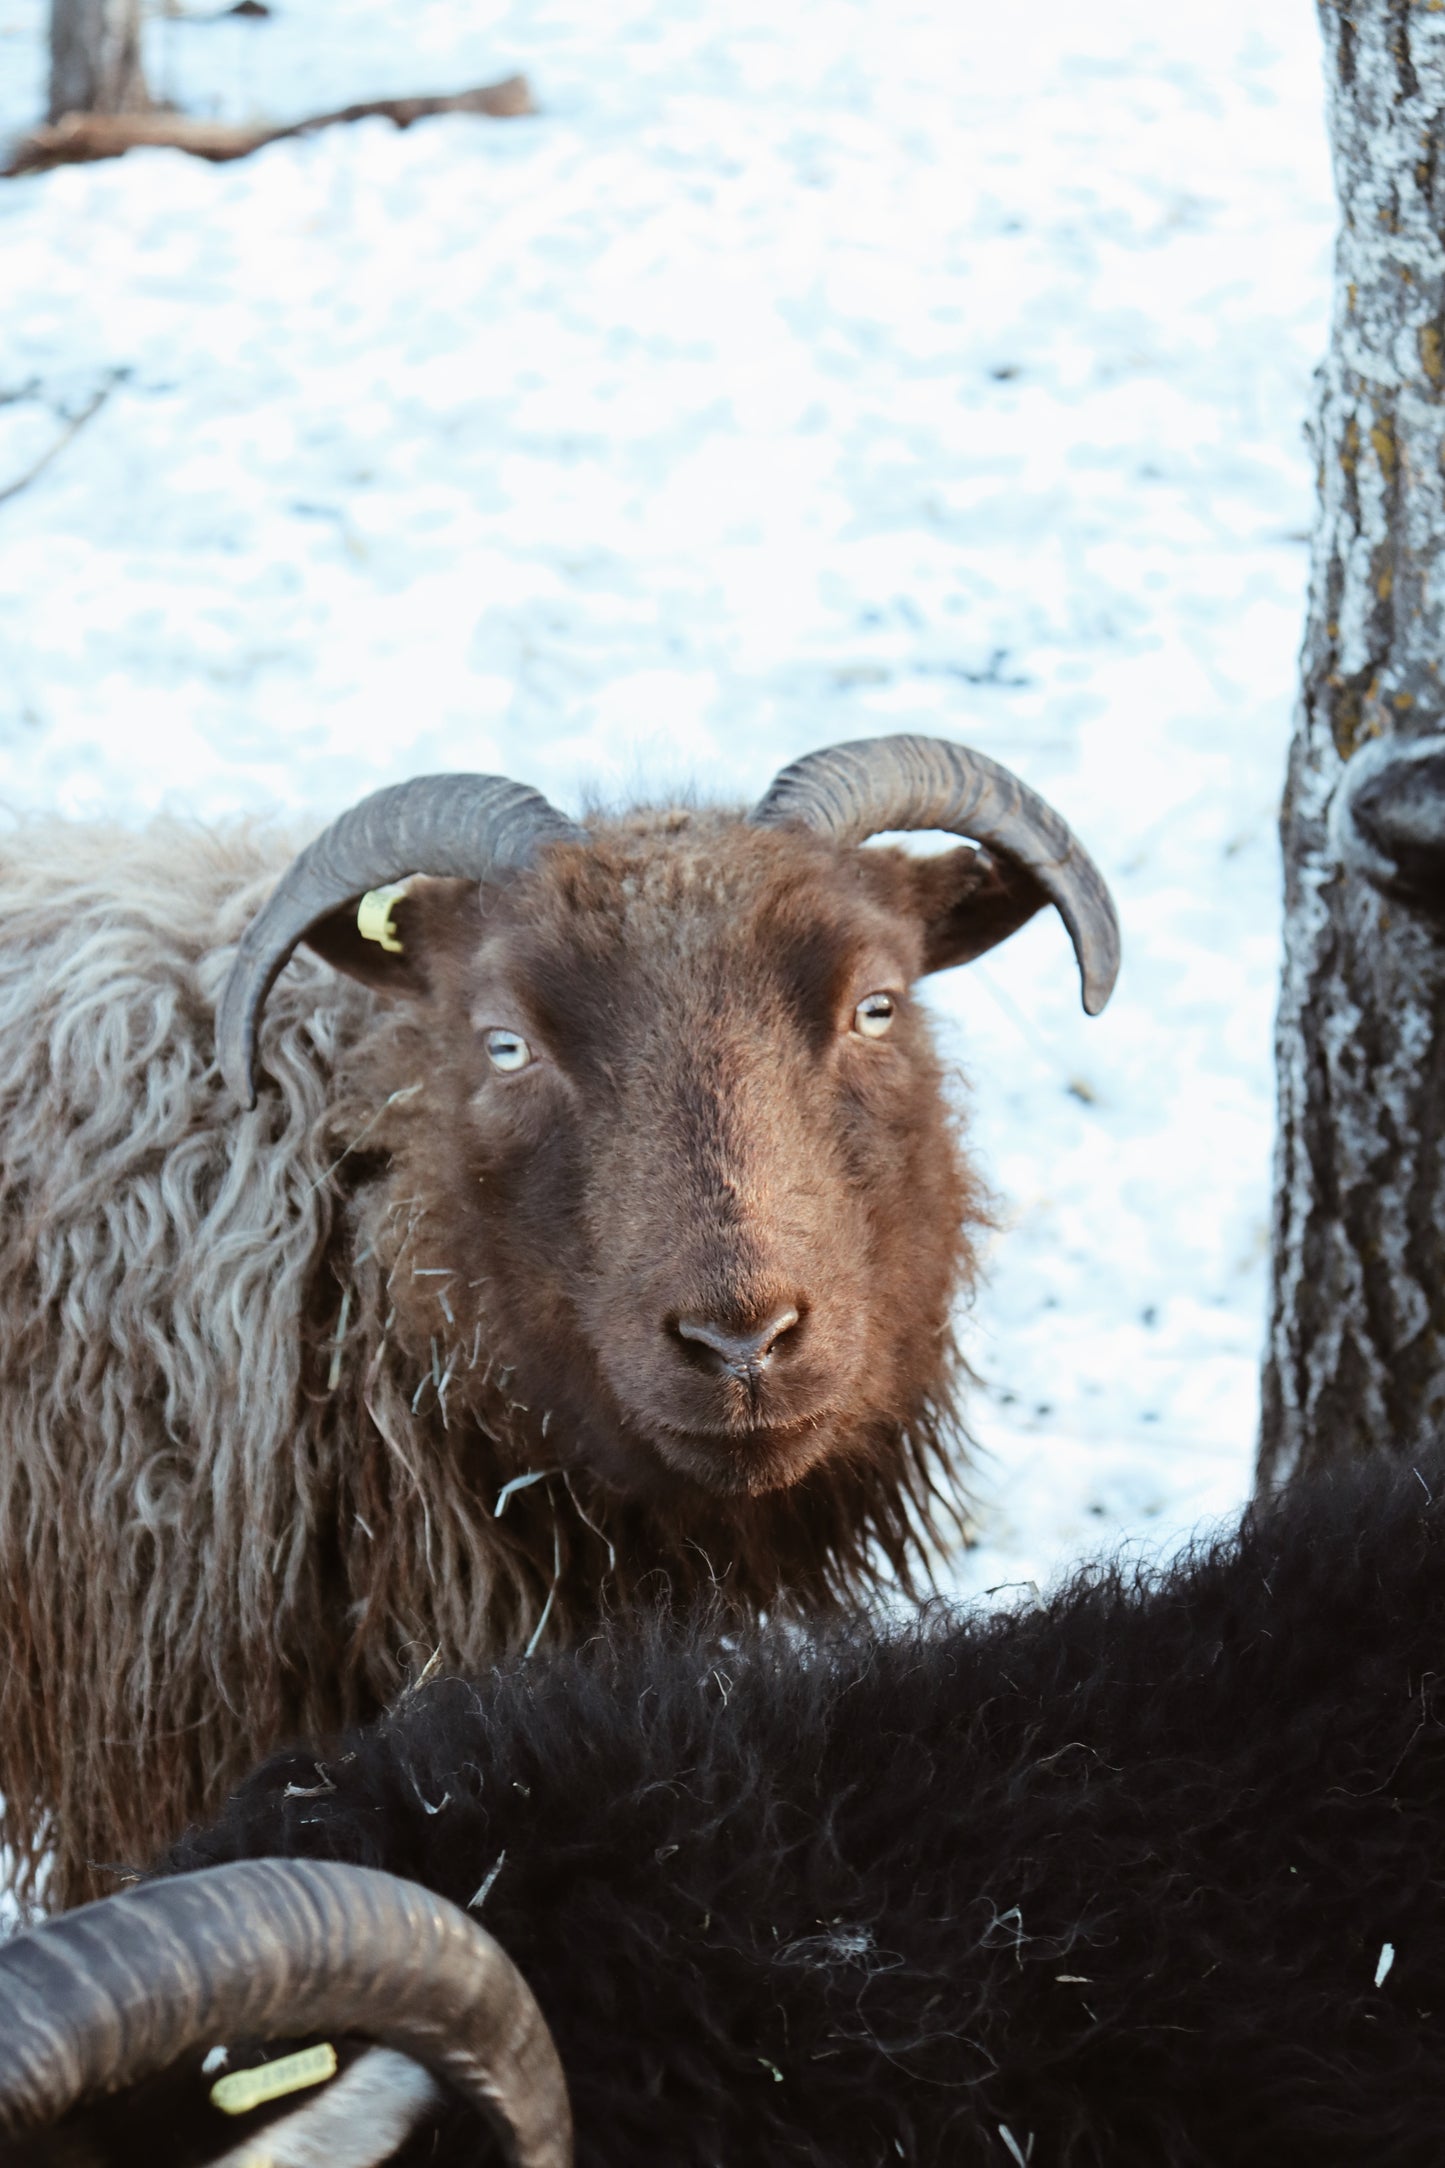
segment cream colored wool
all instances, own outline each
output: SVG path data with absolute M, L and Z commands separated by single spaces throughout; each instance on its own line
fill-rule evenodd
M 373 1006 L 370 997 L 304 955 L 283 975 L 267 1011 L 268 1086 L 255 1113 L 240 1116 L 214 1067 L 213 1012 L 234 942 L 296 847 L 295 837 L 217 836 L 174 822 L 141 834 L 33 821 L 0 845 L 0 1791 L 25 1898 L 42 1857 L 53 1852 L 47 1900 L 65 1905 L 115 1884 L 103 1868 L 140 1864 L 282 1736 L 329 1727 L 390 1697 L 435 1649 L 476 1662 L 526 1640 L 548 1590 L 409 1403 L 419 1379 L 375 1358 L 387 1294 L 379 1255 L 353 1274 L 345 1343 L 333 1349 L 355 1221 L 369 1201 L 350 1142 L 377 1138 L 376 1103 L 353 1100 L 335 1071 Z

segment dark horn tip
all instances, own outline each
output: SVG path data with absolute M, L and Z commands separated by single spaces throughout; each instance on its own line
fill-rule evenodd
M 217 1058 L 222 1078 L 232 1097 L 244 1111 L 252 1111 L 258 1103 L 252 1048 L 234 1031 L 226 1032 L 224 1017 L 218 1016 L 217 1043 Z
M 247 1032 L 245 1016 L 237 1011 L 238 974 L 233 970 L 226 981 L 216 1012 L 215 1037 L 217 1061 L 224 1082 L 233 1098 L 244 1111 L 253 1111 L 258 1102 L 255 1074 L 253 1034 Z
M 1082 1005 L 1085 1013 L 1091 1017 L 1101 1014 L 1108 1004 L 1117 984 L 1121 963 L 1121 939 L 1119 922 L 1110 897 L 1105 890 L 1100 921 L 1090 928 L 1093 938 L 1079 957 Z

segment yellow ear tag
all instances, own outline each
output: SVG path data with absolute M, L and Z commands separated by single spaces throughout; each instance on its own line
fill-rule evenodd
M 388 953 L 403 954 L 404 945 L 398 936 L 391 915 L 392 904 L 407 893 L 406 883 L 393 883 L 368 892 L 362 896 L 357 909 L 356 920 L 358 931 L 364 939 L 377 943 Z
M 209 2092 L 212 2103 L 226 2115 L 241 2115 L 271 2101 L 321 2083 L 334 2076 L 338 2067 L 336 2052 L 331 2044 L 323 2043 L 256 2067 L 230 2073 L 218 2079 Z

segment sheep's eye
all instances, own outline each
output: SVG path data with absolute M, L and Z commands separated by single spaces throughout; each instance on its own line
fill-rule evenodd
M 877 992 L 867 995 L 857 1006 L 854 1013 L 854 1027 L 860 1035 L 870 1038 L 880 1038 L 889 1031 L 895 1016 L 895 1001 L 888 993 Z
M 533 1058 L 531 1050 L 526 1040 L 516 1032 L 501 1028 L 489 1030 L 485 1036 L 486 1051 L 494 1069 L 508 1074 L 517 1072 L 529 1065 Z

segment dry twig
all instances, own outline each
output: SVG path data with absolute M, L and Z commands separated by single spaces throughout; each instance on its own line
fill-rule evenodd
M 175 148 L 212 162 L 227 162 L 245 156 L 274 141 L 310 134 L 325 127 L 376 117 L 387 118 L 403 129 L 425 118 L 454 112 L 496 118 L 524 117 L 536 111 L 527 79 L 519 74 L 499 82 L 452 95 L 412 97 L 365 102 L 279 126 L 233 124 L 163 111 L 118 115 L 71 113 L 18 142 L 2 177 L 16 177 L 70 163 L 92 162 L 118 156 L 136 147 Z
M 30 486 L 79 432 L 99 412 L 119 378 L 113 377 L 95 392 L 81 411 L 68 421 L 61 432 L 33 464 L 14 481 L 0 488 L 0 504 L 4 504 Z

